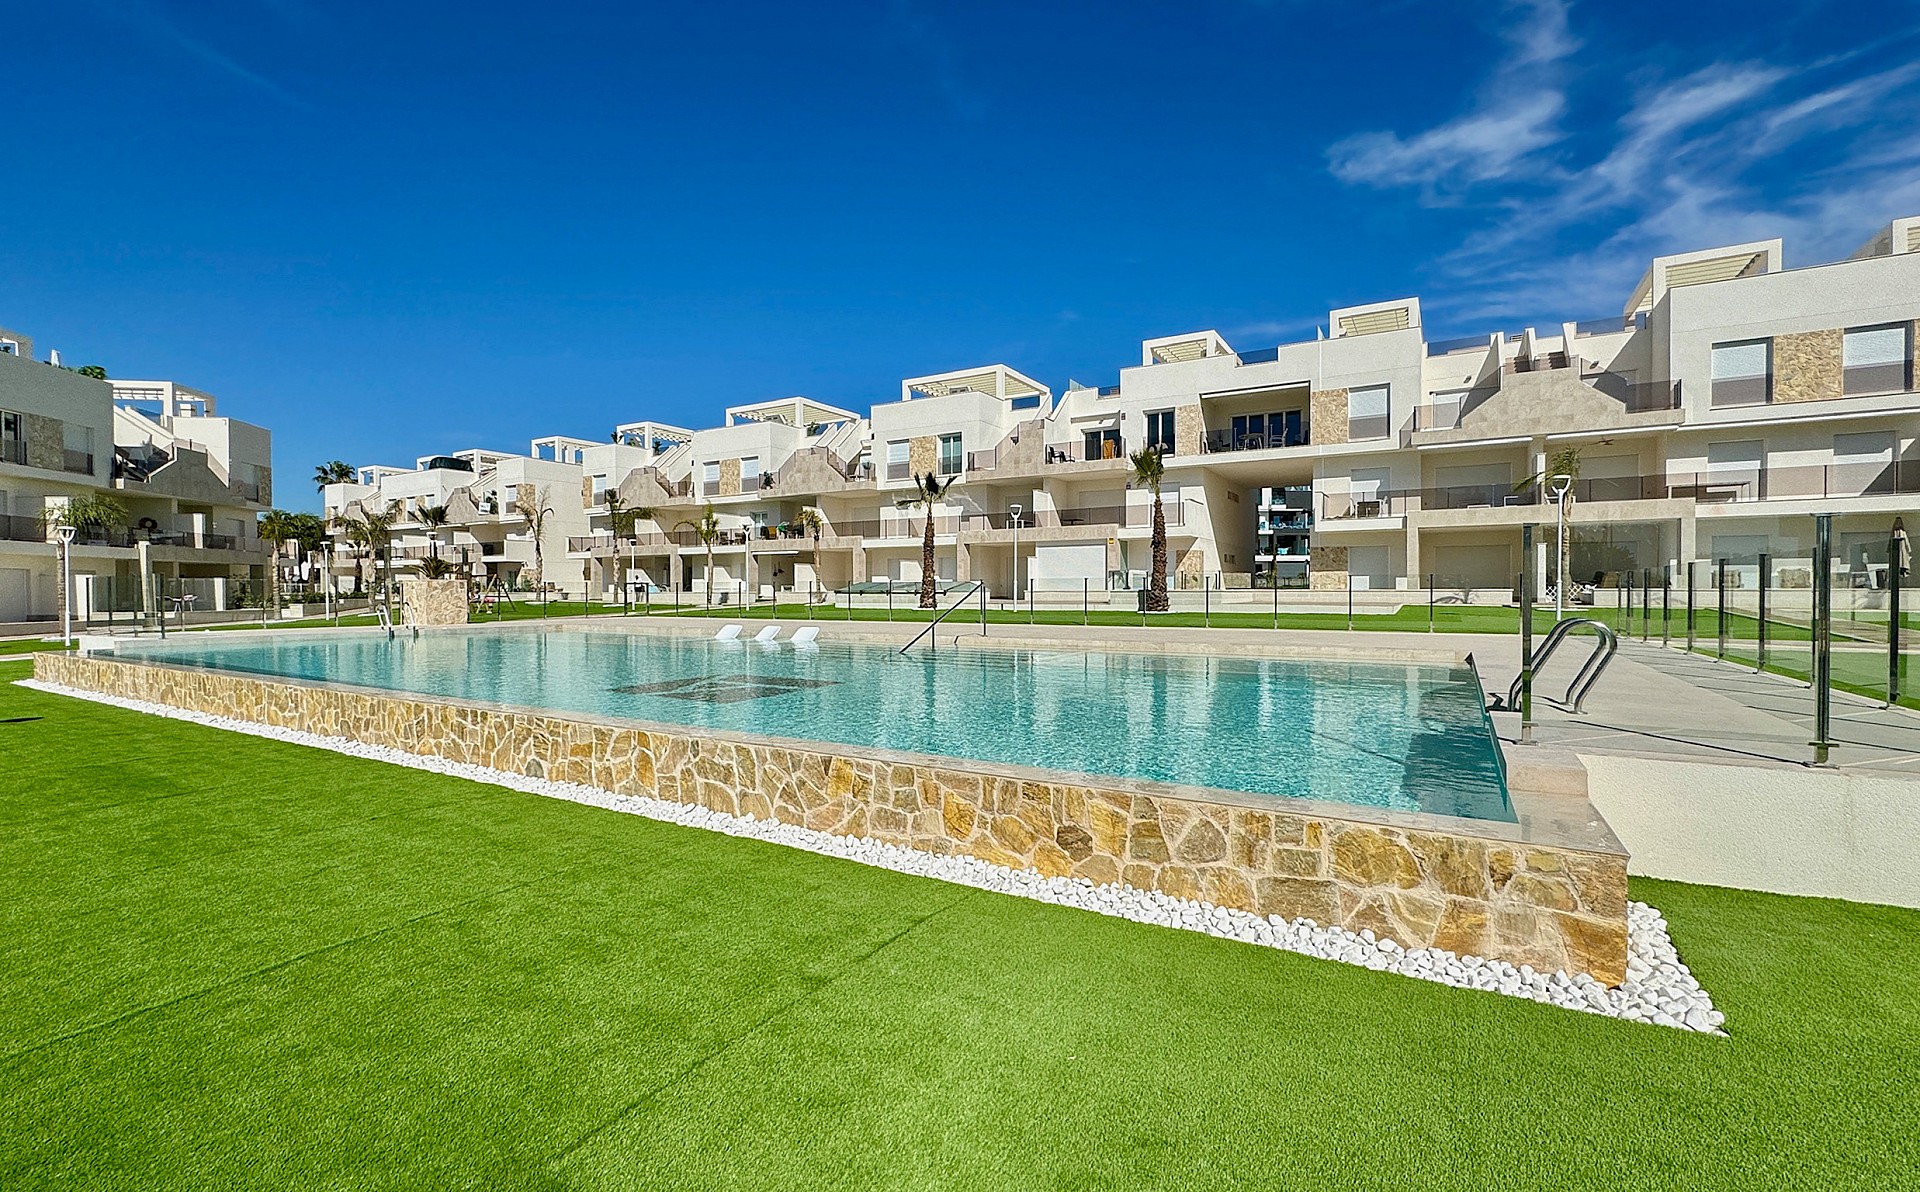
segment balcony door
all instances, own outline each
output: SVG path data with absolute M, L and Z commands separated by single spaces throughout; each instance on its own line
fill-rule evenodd
M 1085 460 L 1117 459 L 1123 456 L 1120 432 L 1116 427 L 1084 431 Z

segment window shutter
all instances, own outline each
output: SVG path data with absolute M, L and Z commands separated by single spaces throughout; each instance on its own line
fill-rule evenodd
M 1768 370 L 1768 340 L 1744 343 L 1717 345 L 1712 348 L 1711 379 L 1716 381 L 1757 377 L 1766 375 Z
M 1845 332 L 1844 339 L 1844 366 L 1848 368 L 1905 363 L 1907 356 L 1907 335 L 1905 327 L 1896 326 Z

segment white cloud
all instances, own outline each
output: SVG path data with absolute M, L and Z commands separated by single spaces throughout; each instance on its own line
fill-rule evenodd
M 1783 235 L 1796 260 L 1842 256 L 1890 217 L 1920 211 L 1920 135 L 1911 132 L 1920 109 L 1920 64 L 1908 62 L 1866 73 L 1851 56 L 1798 66 L 1756 61 L 1711 63 L 1680 77 L 1642 84 L 1598 138 L 1562 136 L 1562 123 L 1575 117 L 1567 91 L 1552 86 L 1528 99 L 1514 88 L 1525 69 L 1507 64 L 1496 71 L 1486 94 L 1496 97 L 1453 121 L 1408 136 L 1380 131 L 1347 138 L 1330 151 L 1331 172 L 1349 183 L 1418 190 L 1423 201 L 1481 205 L 1486 221 L 1436 264 L 1453 297 L 1449 317 L 1474 318 L 1555 313 L 1585 316 L 1616 308 L 1653 254 Z M 1539 33 L 1534 61 L 1554 61 L 1572 44 L 1569 36 Z M 1588 242 L 1569 254 L 1565 242 L 1577 234 Z
M 1444 202 L 1451 192 L 1539 168 L 1533 155 L 1563 139 L 1561 120 L 1566 108 L 1562 66 L 1580 47 L 1569 29 L 1567 0 L 1528 0 L 1509 6 L 1501 25 L 1508 50 L 1471 111 L 1425 131 L 1405 137 L 1390 131 L 1367 132 L 1343 139 L 1328 149 L 1329 169 L 1343 181 L 1385 187 L 1418 186 L 1429 202 Z

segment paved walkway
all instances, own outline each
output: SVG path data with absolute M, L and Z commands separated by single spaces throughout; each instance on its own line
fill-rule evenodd
M 1585 752 L 1599 751 L 1759 764 L 1809 765 L 1812 760 L 1813 692 L 1805 683 L 1657 644 L 1623 641 L 1620 653 L 1588 698 L 1586 714 L 1576 715 L 1555 701 L 1586 655 L 1584 649 L 1569 641 L 1536 687 L 1536 740 Z M 1831 711 L 1831 766 L 1920 777 L 1920 714 L 1835 691 Z M 1481 669 L 1490 687 L 1512 681 L 1519 652 L 1510 642 Z M 1496 716 L 1503 737 L 1517 733 L 1517 716 Z

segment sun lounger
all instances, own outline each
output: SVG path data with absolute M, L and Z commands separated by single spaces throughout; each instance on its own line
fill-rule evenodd
M 754 636 L 753 641 L 759 643 L 770 643 L 777 640 L 781 632 L 781 626 L 776 624 L 764 627 Z
M 789 640 L 792 646 L 814 646 L 819 630 L 817 626 L 804 626 L 795 631 Z
M 714 634 L 714 640 L 721 641 L 732 641 L 738 638 L 742 632 L 743 626 L 737 623 L 730 623 L 723 626 L 719 631 Z

